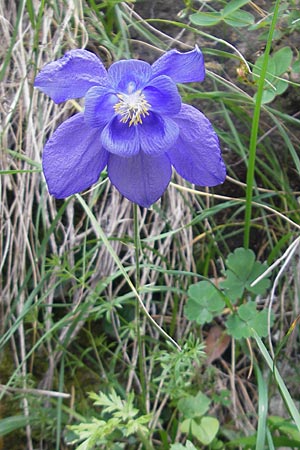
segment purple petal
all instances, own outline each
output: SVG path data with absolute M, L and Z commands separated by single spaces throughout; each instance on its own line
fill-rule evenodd
M 150 112 L 148 116 L 144 119 L 142 124 L 138 126 L 138 130 L 140 139 L 141 149 L 147 154 L 155 156 L 157 154 L 162 153 L 166 151 L 176 143 L 179 133 L 179 129 L 176 123 L 171 119 L 167 117 L 163 117 L 157 114 Z
M 119 115 L 118 117 L 113 118 L 109 124 L 103 129 L 101 136 L 101 140 L 103 145 L 106 150 L 112 153 L 125 157 L 130 157 L 133 155 L 138 153 L 140 149 L 140 145 L 137 131 L 135 126 L 129 126 L 129 124 L 121 122 Z
M 79 113 L 69 119 L 61 124 L 48 141 L 45 146 L 43 154 L 43 170 L 48 186 L 49 191 L 55 198 L 64 198 L 81 191 L 89 187 L 98 180 L 100 173 L 106 165 L 108 156 L 107 152 L 101 148 L 100 131 L 88 127 L 85 123 L 83 114 Z
M 205 70 L 203 54 L 197 46 L 196 46 L 194 50 L 188 52 L 182 53 L 174 49 L 167 52 L 152 64 L 152 71 L 154 76 L 162 75 L 166 75 L 172 78 L 175 83 L 198 82 L 203 81 L 205 77 Z
M 125 158 L 115 155 L 110 155 L 108 163 L 108 174 L 112 183 L 120 192 L 123 196 L 135 203 L 143 207 L 149 207 L 160 198 L 167 187 L 171 178 L 172 170 L 170 162 L 167 156 L 163 154 L 157 157 L 152 157 L 140 152 L 131 158 Z
M 118 97 L 105 86 L 93 86 L 87 93 L 85 97 L 85 109 L 84 113 L 85 119 L 89 126 L 94 127 L 104 127 L 113 117 L 115 113 L 113 106 L 119 101 Z
M 70 99 L 83 97 L 90 87 L 100 84 L 102 79 L 107 77 L 107 72 L 99 58 L 91 52 L 80 49 L 76 49 L 68 52 L 61 58 L 46 65 L 37 76 L 33 85 L 38 88 L 53 99 L 57 103 Z
M 151 110 L 157 112 L 161 114 L 176 114 L 180 111 L 181 105 L 181 98 L 178 92 L 177 86 L 172 79 L 166 76 L 162 75 L 157 77 L 150 81 L 148 85 L 144 88 L 143 93 L 147 101 L 151 106 Z
M 202 186 L 214 186 L 224 182 L 226 175 L 226 169 L 222 159 L 218 138 L 209 121 L 201 112 L 191 106 L 183 104 L 180 113 L 172 119 L 176 122 L 180 129 L 179 137 L 174 147 L 167 152 L 173 165 L 177 171 L 183 178 L 192 183 Z
M 108 70 L 108 74 L 112 85 L 118 92 L 121 92 L 126 94 L 130 94 L 135 91 L 141 89 L 146 85 L 150 78 L 152 74 L 151 65 L 143 61 L 135 60 L 122 60 L 112 64 Z

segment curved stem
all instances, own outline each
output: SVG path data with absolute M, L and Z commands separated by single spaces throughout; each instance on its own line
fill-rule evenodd
M 77 199 L 85 211 L 91 222 L 97 235 L 102 241 L 106 247 L 116 264 L 130 288 L 139 302 L 140 308 L 150 322 L 160 333 L 163 336 L 175 346 L 177 350 L 181 351 L 181 348 L 177 342 L 163 330 L 151 316 L 147 310 L 136 288 L 132 282 L 129 276 L 115 251 L 112 247 L 108 239 L 91 210 L 83 198 L 79 194 L 75 194 Z

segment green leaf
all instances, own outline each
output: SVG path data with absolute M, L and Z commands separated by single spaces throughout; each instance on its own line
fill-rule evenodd
M 200 417 L 204 415 L 208 411 L 210 403 L 210 399 L 205 395 L 199 391 L 196 396 L 189 396 L 179 399 L 177 406 L 179 410 L 184 416 L 186 418 L 191 418 L 189 419 Z
M 255 330 L 259 336 L 260 337 L 264 337 L 268 336 L 269 327 L 268 326 L 268 311 L 269 310 L 265 309 L 256 314 L 256 316 L 252 318 L 252 319 L 248 321 L 248 325 L 250 328 Z M 273 323 L 273 316 L 271 313 L 271 320 L 270 327 Z M 251 334 L 252 336 L 252 331 Z
M 261 337 L 267 337 L 269 328 L 268 325 L 268 310 L 257 311 L 255 302 L 251 301 L 247 303 L 240 306 L 235 314 L 231 315 L 226 322 L 226 326 L 229 334 L 235 338 L 235 339 L 248 338 L 253 335 L 253 329 Z M 273 316 L 271 315 L 271 326 L 273 322 Z
M 254 319 L 257 313 L 256 306 L 255 302 L 248 302 L 248 303 L 241 305 L 238 309 L 238 314 L 240 318 L 241 319 L 246 322 L 247 322 L 250 320 Z
M 227 4 L 221 12 L 223 17 L 225 17 L 235 11 L 239 9 L 243 6 L 247 4 L 251 0 L 232 0 Z
M 300 441 L 300 433 L 295 424 L 290 421 L 279 416 L 271 416 L 267 419 L 271 429 L 279 431 L 281 433 L 288 435 L 293 439 L 298 442 L 299 445 Z
M 268 60 L 266 79 L 269 82 L 266 82 L 266 86 L 270 88 L 272 83 L 274 82 L 275 67 L 275 63 L 272 57 L 270 56 Z M 260 76 L 264 58 L 264 54 L 260 55 L 262 56 L 259 56 L 254 65 L 252 71 L 254 76 L 255 74 L 257 78 Z
M 263 264 L 257 261 L 253 264 L 253 265 L 252 269 L 245 286 L 247 290 L 255 294 L 259 295 L 264 294 L 269 287 L 270 285 L 270 281 L 268 277 L 269 275 L 253 286 L 251 286 L 252 282 L 258 278 L 262 273 L 264 273 L 267 268 L 267 264 Z
M 267 266 L 268 265 L 255 261 L 255 255 L 253 251 L 249 249 L 237 248 L 234 252 L 230 254 L 225 262 L 228 269 L 225 272 L 226 279 L 220 283 L 220 287 L 224 290 L 227 296 L 233 301 L 242 298 L 245 288 L 250 292 L 257 294 L 263 294 L 269 286 L 270 284 L 268 277 L 264 278 L 253 287 L 250 286 L 254 280 L 266 270 Z
M 230 298 L 232 302 L 234 302 L 238 299 L 242 298 L 245 287 L 245 282 L 239 279 L 237 275 L 235 275 L 232 271 L 226 270 L 225 273 L 226 279 L 222 282 L 220 283 L 220 287 L 225 290 L 226 295 Z
M 293 63 L 292 68 L 292 72 L 300 73 L 300 59 L 298 59 Z
M 227 268 L 236 274 L 241 279 L 247 280 L 252 270 L 253 265 L 255 260 L 255 255 L 253 251 L 249 249 L 237 248 L 233 253 L 229 254 L 225 262 Z
M 248 26 L 253 24 L 255 20 L 253 15 L 250 13 L 245 11 L 239 10 L 237 10 L 232 13 L 224 18 L 224 21 L 229 25 L 233 27 L 243 27 Z
M 265 83 L 262 101 L 263 104 L 269 103 L 274 100 L 277 95 L 281 95 L 288 87 L 288 81 L 278 78 L 283 76 L 292 66 L 293 53 L 290 47 L 284 47 L 272 54 L 269 58 Z M 253 74 L 256 75 L 256 79 L 260 76 L 264 55 L 261 55 L 256 61 L 253 70 Z
M 248 326 L 246 322 L 242 321 L 238 316 L 237 314 L 230 315 L 226 322 L 227 331 L 229 335 L 238 340 L 239 339 L 246 338 L 250 337 L 251 333 L 251 331 Z
M 197 283 L 190 286 L 188 290 L 188 295 L 189 297 L 184 309 L 185 316 L 191 321 L 195 321 L 199 324 L 209 323 L 213 317 L 221 313 L 224 307 L 224 302 L 222 294 L 218 290 L 213 284 L 208 281 L 202 281 Z
M 276 95 L 276 91 L 274 90 L 264 90 L 263 93 L 262 100 L 262 104 L 266 104 L 270 103 L 275 99 Z M 256 98 L 256 93 L 254 96 L 254 101 Z
M 209 13 L 203 12 L 199 12 L 199 13 L 192 14 L 189 18 L 192 23 L 196 25 L 203 26 L 212 26 L 218 24 L 222 19 L 222 17 L 220 13 L 214 12 Z
M 200 422 L 193 420 L 191 422 L 191 431 L 192 435 L 198 439 L 203 445 L 208 445 L 212 442 L 216 435 L 219 429 L 219 421 L 215 418 L 206 416 L 201 418 Z
M 254 433 L 253 435 L 244 437 L 240 436 L 237 438 L 227 443 L 226 446 L 227 447 L 231 449 L 236 450 L 237 448 L 241 448 L 249 450 L 255 448 L 256 440 L 256 436 Z
M 290 67 L 292 63 L 293 55 L 293 53 L 290 47 L 286 46 L 275 52 L 272 56 L 273 61 L 275 65 L 275 75 L 279 76 L 287 72 Z
M 3 436 L 21 428 L 24 428 L 28 423 L 29 422 L 27 417 L 23 416 L 12 416 L 0 420 L 0 436 Z

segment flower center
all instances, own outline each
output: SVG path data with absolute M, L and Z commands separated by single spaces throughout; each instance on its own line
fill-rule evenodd
M 129 126 L 134 125 L 142 124 L 142 120 L 149 114 L 148 110 L 150 109 L 151 105 L 147 101 L 143 93 L 139 90 L 133 93 L 125 94 L 121 93 L 116 95 L 120 101 L 114 105 L 115 112 L 121 116 L 120 122 L 125 123 L 129 122 Z

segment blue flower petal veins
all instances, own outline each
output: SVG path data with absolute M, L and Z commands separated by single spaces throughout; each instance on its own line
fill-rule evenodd
M 141 146 L 141 150 L 149 155 L 153 155 L 164 153 L 176 143 L 179 133 L 179 128 L 177 124 L 171 118 L 165 117 L 159 115 L 154 113 L 150 113 L 148 118 L 144 121 L 143 126 L 138 128 Z
M 148 84 L 143 90 L 143 93 L 147 101 L 151 105 L 150 107 L 151 111 L 154 111 L 161 114 L 169 115 L 173 115 L 177 114 L 180 110 L 181 106 L 181 97 L 179 93 L 176 85 L 173 80 L 169 76 L 161 75 L 151 80 Z
M 65 198 L 88 188 L 98 180 L 101 172 L 107 164 L 108 154 L 101 146 L 100 133 L 99 129 L 93 129 L 87 126 L 82 113 L 78 113 L 67 120 L 60 125 L 46 144 L 44 149 L 42 161 L 43 169 L 49 191 L 55 198 Z
M 154 157 L 147 155 L 143 152 L 140 152 L 131 158 L 125 158 L 115 155 L 110 155 L 108 163 L 108 174 L 111 182 L 119 191 L 122 195 L 131 201 L 143 207 L 149 207 L 159 199 L 167 188 L 171 178 L 172 170 L 170 162 L 166 154 Z
M 108 152 L 119 155 L 125 157 L 130 157 L 136 154 L 140 151 L 140 147 L 137 128 L 134 126 L 129 127 L 128 124 L 121 122 L 118 116 L 115 116 L 111 121 L 103 130 L 101 134 L 101 141 L 103 146 Z
M 87 93 L 85 97 L 85 107 L 84 114 L 86 122 L 92 127 L 98 127 L 103 128 L 109 122 L 110 122 L 115 115 L 114 105 L 119 101 L 117 95 L 105 86 L 93 86 Z
M 148 82 L 152 74 L 151 65 L 143 61 L 135 60 L 122 60 L 112 64 L 108 70 L 108 74 L 111 84 L 116 90 L 121 92 L 125 94 L 131 94 L 136 91 L 142 89 Z
M 84 96 L 89 89 L 93 86 L 100 84 L 107 78 L 107 73 L 105 67 L 97 56 L 90 52 L 85 50 L 78 49 L 69 51 L 61 58 L 46 65 L 37 76 L 33 85 L 52 98 L 55 103 L 60 103 L 69 99 L 76 99 Z
M 36 78 L 34 85 L 57 102 L 85 96 L 85 110 L 63 123 L 45 145 L 43 157 L 43 168 L 50 193 L 60 199 L 87 188 L 97 180 L 101 171 L 107 163 L 109 177 L 118 190 L 128 199 L 142 206 L 148 207 L 162 195 L 170 180 L 173 166 L 183 178 L 190 182 L 203 186 L 212 186 L 222 183 L 226 176 L 226 170 L 221 154 L 219 140 L 209 120 L 198 110 L 182 103 L 176 84 L 181 83 L 204 81 L 205 69 L 203 56 L 199 48 L 195 47 L 192 51 L 182 53 L 176 50 L 168 51 L 151 66 L 148 62 L 133 60 L 124 60 L 113 63 L 107 72 L 101 61 L 93 54 L 85 50 L 72 50 L 60 59 L 45 66 Z
M 182 53 L 174 49 L 166 53 L 153 63 L 152 68 L 153 76 L 166 75 L 172 78 L 175 83 L 202 82 L 205 78 L 205 71 L 204 58 L 202 52 L 197 45 L 194 50 L 188 52 Z
M 170 160 L 176 170 L 183 178 L 192 183 L 202 186 L 214 186 L 224 182 L 226 175 L 226 169 L 223 161 L 221 155 L 219 140 L 209 120 L 199 111 L 192 106 L 183 104 L 180 113 L 173 118 L 180 130 L 179 136 L 175 145 L 167 151 Z

